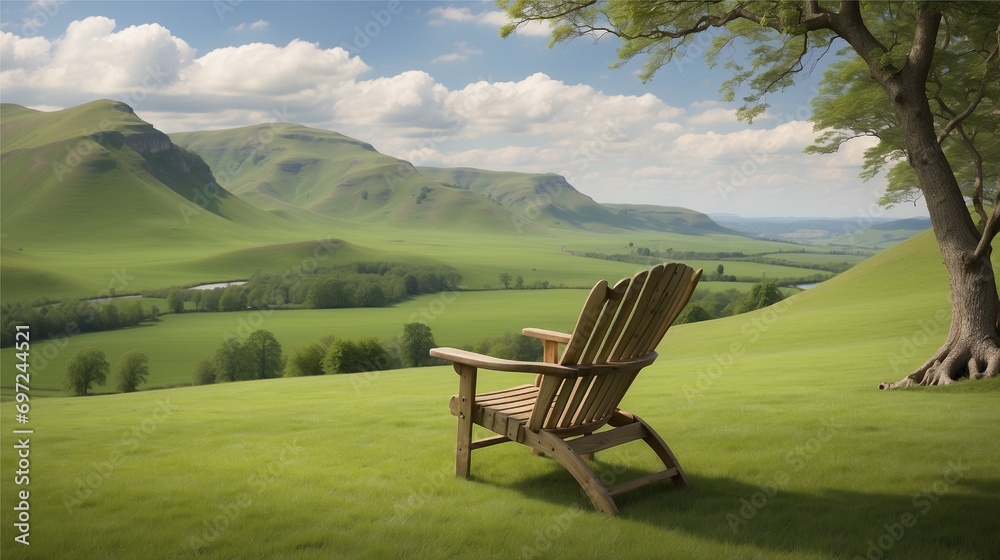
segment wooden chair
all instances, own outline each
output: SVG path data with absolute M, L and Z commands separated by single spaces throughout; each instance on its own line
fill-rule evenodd
M 578 480 L 597 510 L 613 515 L 619 513 L 612 496 L 670 478 L 676 486 L 687 486 L 687 477 L 665 442 L 643 419 L 617 408 L 639 371 L 658 357 L 654 350 L 691 295 L 703 272 L 682 264 L 664 263 L 620 281 L 612 288 L 603 279 L 591 290 L 572 334 L 529 328 L 522 333 L 543 340 L 544 362 L 525 362 L 500 359 L 452 348 L 434 348 L 430 355 L 451 361 L 460 377 L 459 394 L 450 398 L 451 413 L 458 417 L 456 476 L 469 477 L 472 450 L 509 441 L 531 446 L 536 454 L 550 453 Z M 666 469 L 606 488 L 581 456 L 592 458 L 596 452 L 641 439 L 654 450 Z M 537 374 L 534 383 L 476 395 L 477 369 Z M 472 423 L 486 428 L 499 435 L 472 441 Z M 558 357 L 559 344 L 566 344 L 562 356 Z M 611 430 L 596 431 L 608 425 Z

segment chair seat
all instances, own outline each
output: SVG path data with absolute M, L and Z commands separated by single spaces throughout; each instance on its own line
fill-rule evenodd
M 497 433 L 505 435 L 510 439 L 516 441 L 521 441 L 526 426 L 538 396 L 539 388 L 533 385 L 523 385 L 487 393 L 477 394 L 472 409 L 472 421 Z M 450 411 L 455 416 L 459 416 L 459 395 L 453 395 L 450 401 Z

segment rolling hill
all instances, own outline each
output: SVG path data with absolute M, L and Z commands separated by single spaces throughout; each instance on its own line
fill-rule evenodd
M 495 230 L 551 234 L 551 229 L 599 232 L 618 232 L 642 230 L 680 233 L 688 235 L 739 234 L 715 224 L 703 214 L 682 208 L 637 207 L 602 205 L 577 190 L 561 176 L 549 173 L 500 172 L 469 168 L 416 167 L 406 161 L 378 152 L 371 144 L 333 132 L 291 124 L 267 124 L 228 130 L 171 134 L 171 138 L 179 145 L 198 154 L 208 162 L 226 188 L 263 209 L 299 208 L 335 218 L 414 225 L 444 225 Z
M 423 176 L 408 162 L 377 152 L 370 144 L 333 132 L 291 124 L 266 124 L 220 131 L 179 133 L 170 136 L 176 143 L 202 156 L 218 174 L 220 181 L 230 190 L 263 209 L 304 209 L 320 215 L 369 223 L 389 222 L 411 226 L 444 225 L 508 231 L 525 227 L 500 206 L 466 189 L 453 186 Z M 528 223 L 529 230 L 540 233 L 541 229 Z
M 138 235 L 157 239 L 174 238 L 187 243 L 195 239 L 219 239 L 249 227 L 279 225 L 280 219 L 261 211 L 217 185 L 209 166 L 198 156 L 175 146 L 167 136 L 142 120 L 125 104 L 103 100 L 56 112 L 41 112 L 10 104 L 0 106 L 2 182 L 2 217 L 8 243 L 20 246 L 63 242 L 69 236 L 82 235 L 95 244 L 118 244 L 124 238 Z

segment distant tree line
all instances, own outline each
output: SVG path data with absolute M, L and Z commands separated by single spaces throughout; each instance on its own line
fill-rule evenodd
M 429 356 L 429 350 L 437 346 L 431 328 L 423 322 L 404 323 L 401 333 L 386 343 L 376 337 L 340 338 L 330 335 L 292 350 L 287 359 L 280 358 L 280 346 L 275 342 L 265 342 L 274 338 L 268 331 L 255 331 L 245 343 L 234 339 L 227 339 L 212 358 L 203 360 L 196 366 L 193 379 L 195 386 L 221 382 L 269 378 L 279 376 L 292 377 L 356 373 L 438 365 L 447 363 Z M 541 341 L 513 333 L 507 333 L 499 337 L 484 340 L 478 344 L 470 345 L 467 349 L 506 359 L 537 361 L 542 358 L 542 345 Z M 279 356 L 271 362 L 264 358 L 265 348 L 270 343 L 271 356 Z
M 751 289 L 749 293 L 744 294 L 734 288 L 719 292 L 709 291 L 695 292 L 677 320 L 677 324 L 690 323 L 736 315 L 763 308 L 774 304 L 784 299 L 777 281 L 770 280 L 757 283 Z
M 154 306 L 149 312 L 145 311 L 139 299 L 108 301 L 89 300 L 85 301 L 69 300 L 61 303 L 41 302 L 29 303 L 5 303 L 0 309 L 0 348 L 13 345 L 16 325 L 30 325 L 33 338 L 41 339 L 117 329 L 136 325 L 143 321 L 155 318 L 159 310 Z
M 192 302 L 196 311 L 234 311 L 250 309 L 310 308 L 315 309 L 368 307 L 385 307 L 401 301 L 411 296 L 457 289 L 463 277 L 453 267 L 445 265 L 416 265 L 382 262 L 360 262 L 352 264 L 321 267 L 308 271 L 298 271 L 294 274 L 273 274 L 257 272 L 247 283 L 209 290 L 174 289 L 167 291 L 148 292 L 152 296 L 167 297 L 169 311 L 182 312 L 186 301 Z
M 765 256 L 776 252 L 753 254 L 748 254 L 741 252 L 716 252 L 674 251 L 671 247 L 663 251 L 658 251 L 642 247 L 638 247 L 628 254 L 621 253 L 609 254 L 593 252 L 566 251 L 571 254 L 585 257 L 644 265 L 649 264 L 650 259 L 675 260 L 731 260 L 781 266 L 785 266 L 838 273 L 845 271 L 853 266 L 849 262 L 813 264 L 803 263 Z M 789 252 L 778 250 L 778 254 L 821 254 L 833 256 L 855 254 L 843 251 L 826 251 L 821 253 L 806 251 L 799 251 Z M 746 281 L 744 280 L 723 280 L 727 281 Z

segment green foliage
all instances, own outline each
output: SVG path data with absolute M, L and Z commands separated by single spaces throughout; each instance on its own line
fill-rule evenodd
M 212 360 L 204 359 L 196 364 L 193 379 L 193 385 L 208 385 L 216 383 L 216 367 Z
M 780 301 L 784 298 L 776 282 L 772 280 L 768 281 L 763 281 L 753 286 L 746 298 L 745 298 L 736 305 L 735 314 L 740 314 L 764 308 Z
M 512 332 L 508 332 L 498 337 L 486 339 L 467 348 L 471 351 L 499 358 L 522 361 L 541 361 L 543 357 L 543 344 L 541 340 Z
M 239 311 L 247 308 L 247 295 L 245 289 L 241 286 L 232 285 L 224 288 L 219 302 L 220 311 Z
M 85 396 L 92 385 L 104 385 L 110 368 L 103 351 L 95 347 L 84 347 L 77 350 L 66 364 L 64 376 L 64 389 L 78 396 Z
M 430 327 L 424 323 L 414 322 L 404 324 L 403 332 L 399 341 L 399 359 L 403 367 L 417 367 L 435 364 L 437 361 L 429 355 L 429 350 L 437 346 Z
M 251 379 L 266 379 L 279 377 L 283 368 L 282 349 L 280 344 L 271 332 L 264 330 L 255 330 L 247 338 L 242 349 L 246 354 L 246 362 L 249 369 L 249 375 Z
M 170 292 L 167 298 L 167 309 L 172 313 L 182 313 L 184 306 L 184 302 L 181 290 L 175 289 Z
M 355 299 L 359 307 L 382 307 L 386 305 L 388 300 L 382 288 L 377 284 L 371 284 L 359 287 Z
M 354 300 L 348 292 L 347 286 L 344 282 L 331 279 L 326 279 L 313 283 L 310 287 L 307 294 L 306 301 L 307 306 L 314 309 L 345 308 L 354 306 Z
M 231 382 L 251 379 L 251 367 L 248 361 L 249 356 L 237 338 L 229 336 L 215 353 L 214 362 L 216 369 L 216 380 L 222 382 Z
M 362 337 L 356 341 L 344 339 L 337 339 L 330 344 L 322 363 L 323 371 L 327 374 L 351 373 L 392 369 L 394 364 L 388 350 L 374 337 Z
M 676 322 L 678 324 L 692 323 L 710 320 L 714 318 L 705 308 L 698 304 L 694 304 L 692 305 L 688 305 L 685 310 L 678 318 Z
M 132 350 L 123 354 L 115 366 L 115 376 L 118 390 L 122 392 L 132 392 L 136 391 L 139 384 L 146 382 L 149 374 L 148 357 L 142 352 L 138 350 Z
M 285 377 L 295 377 L 315 375 L 321 375 L 324 373 L 322 364 L 330 343 L 325 344 L 321 342 L 314 342 L 307 345 L 299 347 L 293 350 L 286 363 L 283 375 Z
M 503 272 L 498 275 L 499 282 L 504 285 L 504 289 L 509 289 L 510 284 L 513 277 L 507 272 Z

